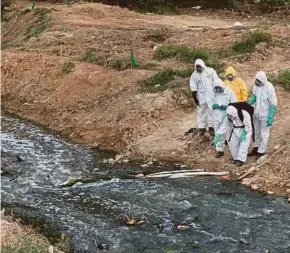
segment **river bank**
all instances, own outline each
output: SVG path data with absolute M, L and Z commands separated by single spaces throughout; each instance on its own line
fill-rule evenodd
M 153 252 L 159 253 L 180 252 L 214 252 L 226 249 L 232 252 L 241 253 L 246 250 L 259 253 L 277 250 L 282 252 L 290 249 L 288 237 L 290 230 L 289 215 L 290 207 L 285 199 L 253 192 L 232 181 L 224 181 L 216 177 L 172 178 L 128 178 L 128 175 L 137 175 L 145 170 L 160 171 L 173 169 L 165 166 L 145 167 L 128 163 L 116 170 L 116 164 L 98 164 L 97 161 L 103 161 L 91 149 L 63 140 L 56 135 L 46 131 L 26 121 L 2 115 L 2 157 L 3 167 L 10 171 L 1 177 L 2 194 L 1 203 L 7 215 L 12 214 L 14 219 L 20 218 L 26 222 L 39 225 L 40 231 L 51 238 L 68 238 L 74 252 L 114 252 L 118 253 Z M 95 178 L 94 181 L 70 184 L 72 178 Z M 52 244 L 45 244 L 48 253 Z
M 228 171 L 234 180 L 258 165 L 251 158 L 241 169 L 237 169 L 229 163 L 230 157 L 228 151 L 224 158 L 216 159 L 210 147 L 210 137 L 201 139 L 192 135 L 184 136 L 185 131 L 196 125 L 196 112 L 189 93 L 188 78 L 177 78 L 172 81 L 170 88 L 153 93 L 142 89 L 140 82 L 168 67 L 181 69 L 191 68 L 191 64 L 186 64 L 176 59 L 167 59 L 160 62 L 153 58 L 156 47 L 165 44 L 178 44 L 195 47 L 199 46 L 198 38 L 202 37 L 206 50 L 223 49 L 256 27 L 266 27 L 275 40 L 275 44 L 259 44 L 253 52 L 225 59 L 223 63 L 234 65 L 251 90 L 254 73 L 261 69 L 271 73 L 289 66 L 289 24 L 283 21 L 269 20 L 257 17 L 250 19 L 241 17 L 242 29 L 234 27 L 237 15 L 204 14 L 198 11 L 188 15 L 168 16 L 139 14 L 126 9 L 98 4 L 76 4 L 68 8 L 63 5 L 46 2 L 38 5 L 40 12 L 22 14 L 16 11 L 3 25 L 3 36 L 7 47 L 2 53 L 2 108 L 6 111 L 40 124 L 76 142 L 95 148 L 114 150 L 130 160 L 140 159 L 147 162 L 154 160 L 169 161 L 197 168 L 203 168 L 213 171 Z M 277 85 L 278 107 L 277 119 L 272 128 L 268 154 L 271 159 L 245 178 L 244 183 L 253 188 L 289 197 L 290 183 L 289 146 L 276 154 L 275 152 L 286 146 L 290 135 L 290 125 L 289 106 L 290 93 Z M 123 56 L 132 49 L 132 44 L 142 67 L 138 69 L 123 69 Z M 27 37 L 26 31 L 31 31 L 30 27 L 35 26 L 35 18 L 38 14 L 47 28 L 36 36 Z M 27 5 L 28 1 L 18 1 L 18 10 Z

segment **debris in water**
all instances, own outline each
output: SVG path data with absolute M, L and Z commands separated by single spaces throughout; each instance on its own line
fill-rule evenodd
M 222 180 L 229 180 L 230 179 L 228 175 L 224 176 L 220 176 L 219 179 Z
M 178 225 L 177 228 L 178 230 L 183 231 L 188 230 L 190 227 L 187 225 Z
M 23 160 L 20 156 L 16 155 L 17 162 L 23 161 Z
M 124 215 L 126 225 L 131 226 L 138 226 L 142 225 L 146 222 L 146 218 L 144 217 L 143 217 L 139 220 L 138 221 L 133 218 L 131 218 L 127 215 Z
M 107 244 L 101 243 L 103 244 L 97 244 L 97 248 L 100 250 L 109 249 L 109 245 Z
M 201 247 L 201 245 L 198 241 L 194 241 L 193 240 L 192 245 L 193 248 L 197 248 Z
M 233 195 L 232 192 L 217 192 L 217 195 L 228 196 L 232 196 Z
M 243 238 L 241 238 L 240 241 L 242 244 L 248 245 L 249 243 Z

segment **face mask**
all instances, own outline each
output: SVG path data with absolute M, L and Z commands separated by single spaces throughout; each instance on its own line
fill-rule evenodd
M 224 88 L 220 86 L 215 86 L 214 89 L 214 93 L 219 94 L 225 93 L 224 92 Z
M 198 73 L 201 73 L 203 69 L 202 66 L 198 65 L 196 65 L 195 68 Z
M 234 78 L 234 76 L 230 74 L 230 75 L 227 76 L 227 80 L 230 81 L 232 81 Z
M 255 85 L 259 87 L 262 87 L 264 84 L 258 79 L 255 80 Z

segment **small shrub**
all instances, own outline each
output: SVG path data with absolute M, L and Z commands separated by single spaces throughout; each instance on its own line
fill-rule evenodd
M 193 69 L 191 68 L 187 68 L 189 69 L 177 69 L 174 71 L 176 76 L 179 76 L 183 78 L 190 77 L 192 75 L 193 71 Z
M 252 32 L 248 33 L 247 37 L 240 41 L 234 42 L 232 46 L 232 50 L 237 53 L 244 53 L 253 52 L 255 49 L 256 45 L 262 42 L 267 42 L 268 44 L 271 40 L 271 36 L 269 33 L 265 32 L 257 31 Z
M 141 90 L 144 91 L 151 92 L 155 92 L 164 90 L 168 87 L 168 83 L 173 80 L 175 75 L 175 71 L 173 69 L 169 68 L 170 69 L 166 69 L 159 72 L 155 75 L 141 82 Z
M 38 8 L 33 11 L 33 12 L 36 17 L 36 18 L 33 24 L 27 29 L 26 34 L 27 38 L 36 37 L 40 35 L 43 32 L 49 27 L 49 19 L 46 15 L 52 11 L 50 9 L 42 8 Z
M 70 62 L 65 62 L 62 68 L 62 73 L 67 75 L 68 74 L 74 71 L 75 67 L 75 64 L 73 62 L 69 61 Z
M 286 90 L 290 91 L 290 69 L 286 69 L 286 70 L 281 71 L 277 74 L 276 75 L 272 75 L 269 77 L 269 81 L 275 85 L 278 84 L 282 85 Z
M 123 54 L 109 60 L 108 65 L 108 66 L 112 68 L 120 71 L 125 70 L 131 68 L 130 54 Z
M 166 59 L 175 57 L 181 61 L 185 63 L 193 63 L 196 59 L 200 58 L 206 61 L 210 58 L 210 54 L 206 50 L 200 49 L 189 48 L 189 47 L 182 45 L 177 45 L 169 44 L 167 45 L 163 45 L 157 48 L 156 52 L 155 50 L 154 58 L 160 61 Z
M 105 63 L 105 57 L 99 54 L 95 49 L 89 48 L 88 49 L 87 48 L 84 56 L 82 60 L 89 63 L 92 63 L 100 65 L 104 65 Z

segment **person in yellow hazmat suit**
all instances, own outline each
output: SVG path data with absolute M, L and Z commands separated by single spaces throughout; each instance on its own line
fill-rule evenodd
M 236 70 L 231 66 L 229 66 L 226 70 L 225 76 L 226 74 L 226 79 L 224 82 L 226 86 L 227 87 L 231 89 L 235 94 L 238 102 L 243 102 L 247 101 L 248 97 L 248 92 L 247 87 L 244 82 L 241 78 L 237 77 Z

